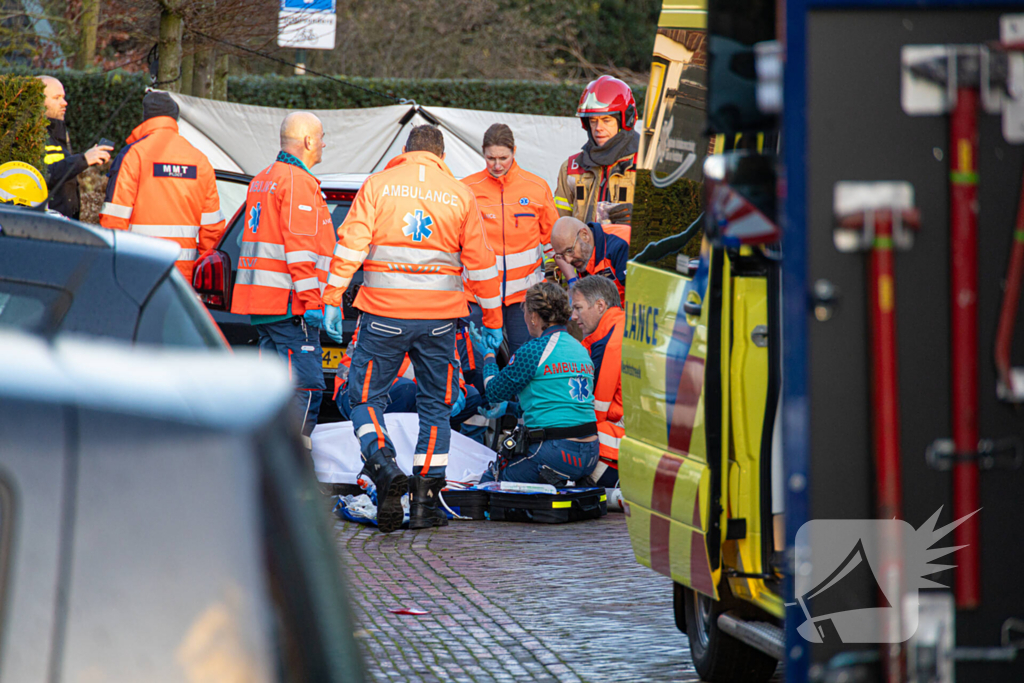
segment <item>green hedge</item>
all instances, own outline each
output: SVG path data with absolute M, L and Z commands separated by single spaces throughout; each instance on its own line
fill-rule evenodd
M 420 105 L 556 116 L 574 116 L 583 85 L 573 83 L 551 83 L 507 80 L 377 79 L 352 77 L 343 79 L 355 85 L 401 98 L 412 99 Z M 235 102 L 285 108 L 336 109 L 382 106 L 396 103 L 374 94 L 319 77 L 241 76 L 228 78 L 228 100 Z M 634 96 L 642 108 L 646 86 L 634 86 Z
M 634 195 L 634 211 L 631 234 L 630 254 L 631 258 L 650 243 L 683 232 L 698 216 L 703 209 L 703 184 L 683 179 L 678 181 L 666 188 L 657 188 L 650 182 L 650 171 L 637 171 L 636 187 Z M 692 259 L 699 255 L 702 232 L 698 232 L 688 243 L 684 251 Z M 675 270 L 675 257 L 671 256 L 654 265 Z
M 351 78 L 347 80 L 356 85 L 413 100 L 422 105 L 546 115 L 570 116 L 574 114 L 582 86 L 578 84 L 548 83 L 517 81 L 383 79 Z M 141 101 L 149 81 L 147 74 L 116 72 L 106 74 L 66 70 L 41 72 L 18 68 L 3 68 L 0 73 L 27 75 L 47 73 L 61 79 L 69 102 L 66 118 L 75 151 L 93 145 L 102 135 L 120 144 L 141 121 L 142 113 Z M 236 103 L 285 108 L 324 109 L 360 108 L 395 104 L 387 99 L 316 76 L 291 77 L 269 76 L 231 76 L 228 83 L 228 100 Z M 633 89 L 637 101 L 642 104 L 646 88 L 639 85 Z M 127 98 L 125 105 L 114 115 L 115 109 Z
M 44 148 L 47 137 L 47 120 L 45 116 L 44 95 L 44 84 L 37 79 L 24 76 L 9 76 L 0 76 L 0 163 L 15 161 L 25 162 L 43 171 Z

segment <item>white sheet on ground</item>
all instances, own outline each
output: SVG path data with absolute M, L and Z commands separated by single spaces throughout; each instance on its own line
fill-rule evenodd
M 357 475 L 362 468 L 358 440 L 354 434 L 351 421 L 317 425 L 312 434 L 312 452 L 316 476 L 321 483 L 355 484 Z M 447 470 L 447 480 L 453 482 L 474 483 L 478 481 L 488 465 L 496 456 L 494 451 L 456 432 L 452 432 Z M 404 472 L 411 474 L 419 427 L 417 413 L 392 413 L 384 415 L 386 428 L 397 450 L 397 462 Z

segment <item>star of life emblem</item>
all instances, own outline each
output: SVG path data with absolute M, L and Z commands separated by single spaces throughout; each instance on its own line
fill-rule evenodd
M 584 377 L 574 377 L 569 380 L 570 397 L 580 402 L 584 402 L 590 395 L 588 380 Z
M 248 222 L 248 226 L 254 234 L 256 233 L 259 223 L 261 211 L 261 206 L 260 202 L 257 202 L 256 206 L 250 210 L 250 217 Z
M 435 223 L 429 215 L 425 215 L 422 210 L 418 209 L 413 213 L 407 213 L 404 217 L 407 226 L 403 229 L 403 233 L 407 236 L 411 236 L 414 242 L 420 242 L 424 239 L 430 238 L 433 232 L 429 227 Z

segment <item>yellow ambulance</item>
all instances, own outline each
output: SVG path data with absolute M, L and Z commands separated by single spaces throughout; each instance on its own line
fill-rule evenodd
M 703 239 L 699 259 L 690 259 L 681 252 L 689 235 L 701 233 L 693 226 L 679 235 L 645 247 L 628 265 L 622 367 L 625 436 L 620 446 L 620 482 L 633 550 L 639 562 L 674 580 L 676 623 L 688 636 L 696 670 L 705 681 L 765 681 L 771 677 L 784 653 L 781 554 L 776 548 L 774 529 L 780 528 L 782 506 L 779 407 L 781 379 L 779 259 L 769 239 Z M 760 138 L 749 153 L 729 152 L 736 140 L 716 139 L 714 151 L 723 155 L 704 158 L 708 145 L 679 125 L 679 121 L 698 117 L 681 93 L 699 91 L 699 33 L 704 29 L 693 10 L 704 3 L 665 3 L 645 110 L 642 158 L 656 185 L 712 167 L 724 194 L 707 193 L 708 210 L 738 201 L 727 183 L 757 175 L 771 165 L 757 150 L 765 143 Z

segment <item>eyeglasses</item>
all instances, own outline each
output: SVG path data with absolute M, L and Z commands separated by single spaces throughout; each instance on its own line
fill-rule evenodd
M 564 260 L 568 261 L 574 254 L 575 246 L 582 231 L 578 231 L 573 243 L 570 247 L 557 254 Z

